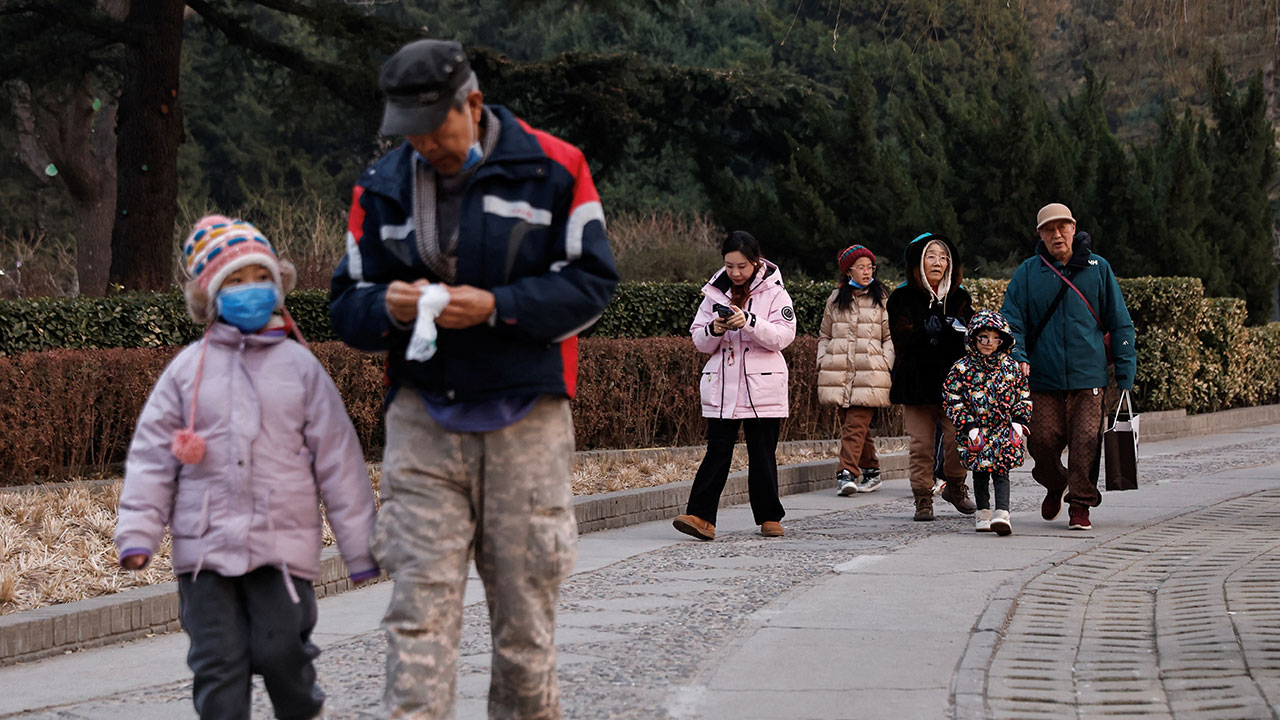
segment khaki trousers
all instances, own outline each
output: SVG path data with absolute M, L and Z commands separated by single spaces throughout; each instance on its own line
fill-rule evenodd
M 1061 492 L 1065 487 L 1067 504 L 1096 508 L 1102 501 L 1097 486 L 1103 413 L 1103 390 L 1086 389 L 1073 391 L 1031 392 L 1033 406 L 1028 447 L 1034 462 L 1032 477 L 1050 492 Z M 1068 465 L 1064 467 L 1060 459 L 1065 448 L 1068 452 Z
M 383 501 L 372 537 L 374 556 L 395 583 L 383 624 L 388 639 L 386 701 L 391 718 L 437 719 L 454 717 L 463 599 L 469 560 L 473 555 L 488 601 L 493 648 L 489 718 L 551 719 L 560 718 L 554 638 L 556 604 L 559 586 L 576 559 L 576 525 L 571 487 L 571 461 L 574 439 L 568 399 L 544 396 L 523 419 L 509 427 L 487 433 L 457 433 L 444 430 L 431 418 L 418 394 L 406 389 L 396 396 L 387 413 L 384 464 L 380 489 Z
M 940 422 L 942 430 L 943 471 L 948 483 L 956 482 L 963 483 L 966 477 L 966 469 L 960 459 L 957 448 L 955 428 L 940 405 L 903 405 L 904 428 L 909 437 L 909 471 L 911 488 L 915 497 L 932 496 L 934 471 L 936 426 Z
M 857 476 L 865 469 L 879 469 L 879 463 L 874 442 L 870 435 L 870 426 L 874 413 L 874 408 L 861 406 L 838 408 L 838 415 L 841 425 L 841 445 L 839 453 L 840 469 L 845 469 Z

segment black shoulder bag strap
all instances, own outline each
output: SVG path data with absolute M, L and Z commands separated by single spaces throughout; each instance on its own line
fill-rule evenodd
M 1030 355 L 1034 350 L 1040 336 L 1063 300 L 1068 289 L 1067 285 L 1063 284 L 1054 300 L 1047 311 L 1042 317 L 1040 323 L 1026 339 L 1028 360 Z

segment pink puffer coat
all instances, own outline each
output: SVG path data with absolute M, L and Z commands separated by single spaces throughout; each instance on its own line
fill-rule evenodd
M 747 325 L 738 330 L 730 330 L 717 337 L 710 332 L 716 314 L 712 308 L 714 304 L 730 305 L 730 281 L 722 268 L 702 288 L 704 298 L 690 329 L 694 344 L 700 351 L 711 355 L 704 367 L 699 381 L 703 416 L 708 418 L 735 419 L 786 417 L 788 413 L 788 368 L 781 352 L 794 340 L 796 329 L 795 316 L 791 300 L 783 285 L 780 269 L 768 261 L 763 261 L 762 269 L 754 280 L 743 309 L 747 314 Z
M 201 341 L 186 347 L 165 369 L 142 410 L 127 459 L 115 539 L 119 550 L 142 549 L 154 555 L 167 524 L 173 536 L 173 568 L 176 575 L 205 569 L 236 577 L 262 566 L 274 566 L 306 580 L 318 579 L 321 542 L 320 498 L 348 569 L 353 575 L 376 567 L 368 547 L 375 512 L 371 486 L 359 442 L 335 385 L 311 351 L 280 335 L 246 334 L 220 321 L 209 332 L 194 428 L 208 446 L 202 462 L 183 466 L 169 450 L 174 434 L 185 427 L 191 409 L 192 389 L 201 352 Z

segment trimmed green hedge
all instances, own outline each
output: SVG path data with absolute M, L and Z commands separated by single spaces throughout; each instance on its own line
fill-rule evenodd
M 188 318 L 182 294 L 175 292 L 159 294 L 123 294 L 108 298 L 49 298 L 0 301 L 0 356 L 50 349 L 86 349 L 181 346 L 198 338 L 203 329 Z M 701 283 L 667 283 L 639 282 L 621 284 L 610 306 L 595 327 L 586 334 L 597 337 L 654 337 L 686 334 L 700 299 Z M 290 312 L 308 341 L 321 342 L 338 339 L 329 322 L 326 290 L 293 291 L 286 300 Z M 799 335 L 816 335 L 825 301 L 835 286 L 827 282 L 801 281 L 787 284 L 796 312 Z M 965 282 L 980 306 L 986 307 L 992 297 L 997 307 L 1005 282 L 979 279 Z
M 1280 391 L 1280 326 L 1245 327 L 1242 301 L 1228 298 L 1204 299 L 1202 282 L 1194 278 L 1142 278 L 1120 280 L 1137 332 L 1138 367 L 1135 397 L 1144 410 L 1160 410 L 1184 407 L 1195 413 L 1275 401 Z M 126 294 L 108 298 L 60 298 L 0 301 L 0 356 L 63 348 L 164 347 L 184 344 L 197 338 L 202 330 L 187 317 L 181 294 L 174 292 L 162 294 Z M 602 318 L 588 334 L 603 338 L 684 336 L 700 298 L 701 283 L 636 283 L 623 283 Z M 327 291 L 297 291 L 288 296 L 288 306 L 306 337 L 315 343 L 337 339 L 328 321 Z M 799 335 L 816 335 L 825 300 L 835 286 L 829 282 L 798 281 L 787 284 L 795 306 Z M 999 309 L 1007 280 L 971 279 L 964 283 L 978 308 Z
M 154 294 L 128 293 L 106 298 L 43 298 L 0 301 L 0 357 L 41 350 L 169 347 L 184 345 L 200 337 L 203 329 L 187 316 L 183 294 L 176 292 Z M 286 305 L 309 341 L 337 340 L 328 321 L 327 292 L 313 290 L 290 293 Z

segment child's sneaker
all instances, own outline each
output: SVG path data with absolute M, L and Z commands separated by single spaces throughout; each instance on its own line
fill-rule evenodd
M 979 509 L 976 514 L 975 519 L 975 532 L 991 532 L 991 527 L 992 513 L 990 509 Z
M 996 510 L 992 513 L 992 517 L 989 526 L 990 531 L 994 532 L 998 535 L 1002 536 L 1006 536 L 1012 533 L 1009 510 Z
M 857 485 L 857 491 L 863 493 L 874 492 L 882 483 L 879 469 L 871 468 L 869 469 L 863 469 L 861 478 Z
M 847 469 L 841 469 L 836 476 L 837 492 L 838 496 L 845 497 L 852 495 L 858 491 L 857 485 L 854 474 Z

